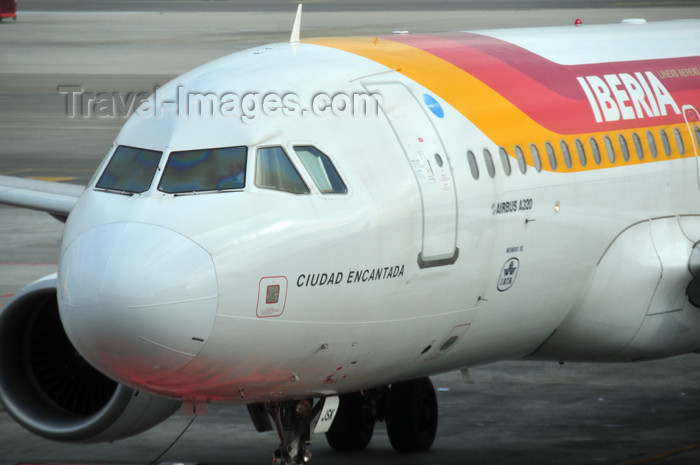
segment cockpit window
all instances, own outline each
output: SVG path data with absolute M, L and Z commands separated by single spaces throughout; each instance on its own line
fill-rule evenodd
M 321 193 L 326 194 L 344 194 L 348 192 L 346 186 L 328 157 L 314 146 L 295 146 L 294 149 L 316 184 Z
M 220 148 L 172 152 L 169 157 L 158 188 L 162 192 L 175 194 L 218 190 L 241 189 L 245 187 L 245 176 L 247 153 L 247 146 Z
M 142 149 L 126 146 L 118 146 L 97 183 L 96 188 L 129 193 L 142 193 L 149 189 L 163 152 Z
M 296 194 L 306 194 L 310 192 L 308 187 L 304 182 L 296 169 L 289 159 L 282 147 L 277 146 L 275 147 L 266 147 L 257 149 L 255 183 L 257 187 L 288 192 Z

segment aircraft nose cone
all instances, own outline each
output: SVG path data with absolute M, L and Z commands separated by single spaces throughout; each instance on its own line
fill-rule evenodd
M 59 267 L 58 286 L 60 315 L 68 337 L 86 360 L 104 373 L 127 385 L 142 387 L 181 369 L 199 353 L 209 337 L 215 319 L 217 304 L 217 278 L 211 257 L 207 251 L 189 239 L 173 231 L 154 225 L 125 222 L 98 226 L 83 233 L 64 249 Z

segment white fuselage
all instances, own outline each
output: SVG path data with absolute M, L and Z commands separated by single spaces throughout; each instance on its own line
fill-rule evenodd
M 149 190 L 129 196 L 94 188 L 96 177 L 77 202 L 65 226 L 59 275 L 59 306 L 67 334 L 83 356 L 105 374 L 129 386 L 165 396 L 211 401 L 246 402 L 353 391 L 496 360 L 535 357 L 558 360 L 626 360 L 672 355 L 700 348 L 700 321 L 683 293 L 691 274 L 677 274 L 683 292 L 647 319 L 659 280 L 654 265 L 638 279 L 649 279 L 641 289 L 628 281 L 637 278 L 624 267 L 603 278 L 600 264 L 616 238 L 633 225 L 648 224 L 652 245 L 675 243 L 674 264 L 686 262 L 700 237 L 698 171 L 694 154 L 662 161 L 571 172 L 527 168 L 524 174 L 511 156 L 512 174 L 503 173 L 498 142 L 451 105 L 448 99 L 398 71 L 364 57 L 318 44 L 279 44 L 238 53 L 194 70 L 158 90 L 150 105 L 166 103 L 162 114 L 146 111 L 129 119 L 106 159 L 120 145 L 164 152 Z M 228 93 L 295 95 L 304 109 L 317 93 L 350 95 L 385 91 L 384 113 L 372 115 L 293 114 L 184 116 L 168 104 L 189 93 L 212 94 L 215 101 Z M 247 146 L 246 185 L 242 189 L 172 195 L 157 189 L 170 152 L 230 146 Z M 258 148 L 282 146 L 311 192 L 296 194 L 258 187 L 255 181 Z M 329 156 L 347 187 L 346 195 L 330 195 L 321 192 L 295 152 L 295 146 L 315 146 Z M 604 57 L 594 59 L 593 45 L 574 64 L 628 56 L 623 47 L 611 41 Z M 542 56 L 566 34 L 553 30 L 537 45 Z M 440 118 L 423 104 L 422 95 L 431 95 L 444 114 Z M 618 320 L 613 311 L 649 289 Z M 495 175 L 489 177 L 482 153 L 487 148 L 493 156 Z M 466 152 L 473 151 L 480 173 L 474 180 Z M 659 58 L 640 44 L 635 60 Z M 545 161 L 544 141 L 535 136 L 518 144 L 538 144 Z M 652 322 L 656 326 L 639 340 L 640 330 Z M 648 346 L 659 338 L 674 339 L 668 344 Z M 635 244 L 619 256 L 634 256 Z M 601 301 L 589 301 L 592 288 Z M 516 31 L 503 40 L 518 41 Z

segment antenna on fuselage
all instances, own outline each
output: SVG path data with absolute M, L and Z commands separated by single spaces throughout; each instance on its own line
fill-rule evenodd
M 300 40 L 300 27 L 302 8 L 301 2 L 298 6 L 297 11 L 294 22 L 292 32 L 291 31 L 290 43 L 298 43 Z

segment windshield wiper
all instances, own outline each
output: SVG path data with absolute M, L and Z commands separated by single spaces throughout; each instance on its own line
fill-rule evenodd
M 96 187 L 95 190 L 103 192 L 114 193 L 127 196 L 132 196 L 136 193 L 127 191 L 115 189 L 106 188 L 102 188 Z

